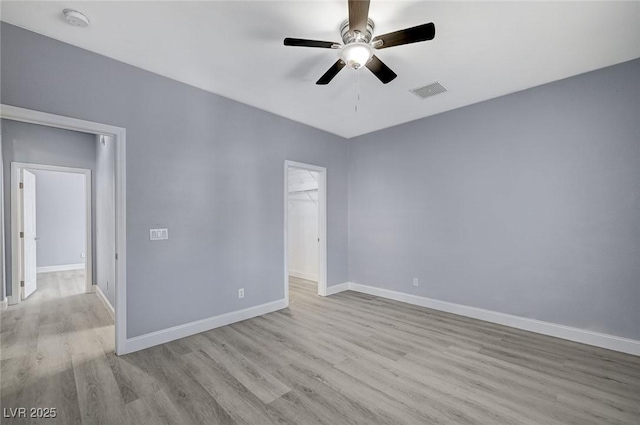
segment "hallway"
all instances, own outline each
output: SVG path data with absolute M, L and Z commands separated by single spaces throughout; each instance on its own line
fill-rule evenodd
M 41 419 L 47 423 L 73 424 L 80 423 L 81 414 L 78 402 L 78 388 L 86 384 L 86 391 L 79 397 L 92 397 L 94 392 L 85 375 L 94 373 L 92 365 L 101 360 L 106 366 L 108 357 L 114 357 L 114 330 L 113 321 L 108 312 L 96 295 L 84 293 L 85 277 L 85 270 L 44 273 L 38 275 L 38 290 L 25 301 L 2 312 L 1 331 L 1 361 L 2 407 L 57 407 L 57 419 Z M 8 423 L 31 423 L 10 420 L 4 419 Z

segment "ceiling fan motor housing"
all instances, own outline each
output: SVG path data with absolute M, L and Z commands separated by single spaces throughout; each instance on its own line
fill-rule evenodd
M 349 22 L 350 21 L 346 20 L 341 24 L 340 29 L 341 36 L 344 44 L 346 45 L 355 42 L 370 43 L 372 39 L 375 26 L 373 21 L 371 19 L 367 19 L 367 26 L 365 32 L 363 33 L 356 31 L 350 31 Z

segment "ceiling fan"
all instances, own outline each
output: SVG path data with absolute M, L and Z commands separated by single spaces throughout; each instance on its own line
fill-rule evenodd
M 435 37 L 435 25 L 431 23 L 389 33 L 372 38 L 374 29 L 374 23 L 368 16 L 370 0 L 348 0 L 349 18 L 339 28 L 344 45 L 338 43 L 294 38 L 284 38 L 284 46 L 293 46 L 335 49 L 340 51 L 340 57 L 334 64 L 315 84 L 326 85 L 346 66 L 356 71 L 364 65 L 385 85 L 390 82 L 398 76 L 374 54 L 374 49 L 377 50 L 407 44 L 431 40 Z

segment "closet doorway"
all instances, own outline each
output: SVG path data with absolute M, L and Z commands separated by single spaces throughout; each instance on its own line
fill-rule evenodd
M 325 296 L 327 291 L 326 272 L 326 168 L 290 161 L 285 161 L 285 220 L 284 224 L 285 234 L 285 297 L 289 303 L 289 286 L 290 278 L 300 285 L 315 286 L 314 290 L 318 295 Z

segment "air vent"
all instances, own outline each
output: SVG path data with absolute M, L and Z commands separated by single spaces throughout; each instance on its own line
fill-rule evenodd
M 413 93 L 420 98 L 423 99 L 439 94 L 446 92 L 448 90 L 439 82 L 435 82 L 419 88 L 409 90 Z

